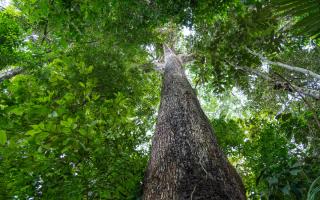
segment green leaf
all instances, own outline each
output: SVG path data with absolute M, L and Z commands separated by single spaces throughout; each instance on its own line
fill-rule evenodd
M 2 130 L 0 130 L 0 144 L 3 145 L 6 143 L 7 139 L 6 131 Z
M 27 130 L 26 135 L 32 136 L 32 137 L 36 134 L 41 132 L 41 130 L 39 129 L 33 129 L 28 131 Z
M 302 170 L 300 169 L 292 169 L 294 170 L 290 170 L 290 174 L 295 176 Z
M 269 177 L 268 179 L 269 185 L 273 185 L 278 183 L 278 178 L 274 176 L 273 177 Z
M 284 186 L 286 187 L 281 188 L 281 190 L 285 195 L 289 195 L 290 194 L 289 190 L 290 192 L 290 186 L 288 185 Z
M 17 107 L 9 111 L 12 113 L 19 116 L 23 115 L 24 109 L 21 107 Z
M 79 85 L 84 88 L 85 88 L 85 87 L 84 83 L 80 82 L 79 81 Z

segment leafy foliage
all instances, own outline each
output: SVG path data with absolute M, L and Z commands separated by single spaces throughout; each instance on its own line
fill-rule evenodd
M 16 62 L 19 52 L 19 47 L 22 42 L 22 30 L 20 25 L 18 21 L 18 17 L 17 14 L 12 11 L 8 10 L 9 11 L 1 11 L 0 14 L 0 52 L 1 56 L 0 61 L 0 69 L 3 69 L 3 66 Z
M 265 7 L 258 3 L 256 4 L 249 4 L 249 7 L 242 4 L 236 5 L 228 10 L 224 15 L 219 16 L 210 16 L 211 20 L 207 23 L 202 23 L 196 26 L 197 34 L 193 39 L 194 47 L 201 58 L 192 69 L 199 76 L 198 81 L 209 86 L 218 92 L 221 92 L 229 89 L 236 85 L 248 88 L 248 76 L 243 76 L 243 72 L 236 69 L 237 66 L 253 66 L 256 60 L 251 57 L 245 49 L 246 47 L 262 49 L 268 52 L 276 51 L 277 47 L 282 43 L 286 43 L 281 33 L 275 32 L 279 26 L 277 19 L 272 15 L 272 11 L 269 7 Z
M 316 37 L 318 33 L 318 6 L 316 1 L 304 1 L 284 0 L 271 2 L 254 0 L 238 1 L 144 1 L 110 1 L 14 0 L 11 5 L 0 11 L 0 70 L 16 65 L 24 69 L 21 73 L 0 83 L 0 199 L 139 199 L 141 195 L 141 186 L 149 152 L 150 136 L 154 127 L 160 91 L 160 75 L 153 70 L 152 61 L 161 57 L 161 42 L 178 42 L 170 45 L 194 54 L 195 61 L 185 68 L 196 88 L 205 112 L 209 117 L 220 145 L 243 178 L 249 199 L 305 199 L 317 193 L 320 172 L 319 119 L 319 101 L 284 87 L 277 88 L 275 83 L 281 82 L 319 91 L 319 80 L 275 66 L 268 65 L 246 50 L 251 49 L 270 59 L 301 67 L 319 74 L 319 41 L 310 39 L 291 29 L 285 27 L 293 20 L 286 16 L 294 16 L 297 21 L 294 27 L 307 35 Z M 190 34 L 185 36 L 181 30 L 189 30 Z
M 27 198 L 32 196 L 46 198 L 54 196 L 72 199 L 78 199 L 88 195 L 92 198 L 110 198 L 117 199 L 128 198 L 136 191 L 143 173 L 146 156 L 143 152 L 136 150 L 140 143 L 144 143 L 147 139 L 143 134 L 150 125 L 150 119 L 136 118 L 141 113 L 147 115 L 154 110 L 147 110 L 151 102 L 146 98 L 146 104 L 142 101 L 138 102 L 130 98 L 131 94 L 139 91 L 138 86 L 129 92 L 124 88 L 116 93 L 111 92 L 112 96 L 104 97 L 94 90 L 97 89 L 96 80 L 89 77 L 94 71 L 94 67 L 88 67 L 82 63 L 68 65 L 60 60 L 55 60 L 46 67 L 37 79 L 29 75 L 21 75 L 6 87 L 7 94 L 3 94 L 3 107 L 1 126 L 7 132 L 8 140 L 6 148 L 2 149 L 2 168 L 4 177 L 11 181 L 7 188 L 8 193 Z M 151 85 L 145 78 L 145 86 Z M 64 187 L 55 187 L 63 183 Z
M 232 162 L 236 163 L 237 168 L 243 175 L 248 193 L 250 199 L 256 199 L 260 198 L 267 199 L 305 199 L 308 189 L 315 174 L 319 174 L 319 160 L 314 157 L 309 157 L 311 149 L 306 150 L 305 146 L 309 145 L 307 141 L 299 141 L 299 136 L 304 135 L 299 128 L 289 131 L 285 128 L 288 124 L 288 119 L 282 118 L 283 119 L 273 120 L 253 117 L 247 120 L 239 120 L 236 124 L 234 120 L 228 120 L 221 123 L 221 119 L 213 120 L 213 126 L 219 139 L 219 143 L 225 148 L 224 150 L 227 154 Z M 295 123 L 302 127 L 306 124 L 303 120 Z M 293 133 L 293 135 L 287 135 L 287 133 Z

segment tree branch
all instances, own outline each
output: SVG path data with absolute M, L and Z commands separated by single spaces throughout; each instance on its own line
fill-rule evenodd
M 42 45 L 47 38 L 48 30 L 48 19 L 46 19 L 45 24 L 43 36 L 41 42 Z
M 286 82 L 276 82 L 276 84 L 279 84 L 285 89 L 292 92 L 292 91 L 296 91 L 306 104 L 312 112 L 314 120 L 315 120 L 318 127 L 319 129 L 320 127 L 320 122 L 316 114 L 316 113 L 311 105 L 303 95 L 307 95 L 312 97 L 318 100 L 320 99 L 320 93 L 317 91 L 305 88 L 298 87 L 289 82 L 289 81 L 279 74 L 277 74 L 280 78 L 284 80 Z M 275 80 L 269 76 L 263 73 L 256 70 L 254 70 L 250 68 L 232 65 L 237 69 L 239 69 L 248 72 L 248 71 L 253 73 L 269 81 L 274 82 Z
M 178 57 L 181 61 L 183 64 L 190 62 L 191 62 L 195 59 L 195 55 L 193 54 L 186 54 L 188 55 L 184 54 L 179 54 Z
M 5 80 L 9 79 L 23 72 L 23 69 L 21 67 L 17 67 L 15 68 L 10 68 L 0 72 L 0 83 Z
M 263 78 L 264 79 L 275 84 L 275 88 L 281 88 L 286 90 L 290 92 L 296 91 L 297 92 L 300 94 L 306 95 L 314 98 L 318 100 L 320 100 L 320 92 L 315 90 L 310 89 L 301 87 L 299 87 L 291 83 L 289 85 L 288 81 L 283 82 L 275 80 L 266 74 L 261 72 L 257 70 L 252 69 L 247 67 L 237 66 L 233 66 L 237 69 L 240 69 L 247 72 L 252 73 Z
M 269 64 L 279 66 L 288 70 L 296 72 L 305 74 L 306 75 L 310 76 L 319 80 L 320 80 L 320 75 L 310 70 L 303 68 L 290 65 L 284 63 L 271 61 L 267 59 L 267 58 L 262 55 L 247 48 L 246 48 L 248 52 L 255 56 L 259 57 L 261 61 L 263 61 Z
M 315 120 L 318 127 L 320 130 L 320 122 L 316 113 L 316 112 L 313 107 L 307 99 L 302 95 L 300 95 L 302 94 L 298 92 L 300 91 L 297 91 L 299 95 L 303 100 L 311 111 L 313 115 L 314 120 Z M 278 76 L 284 80 L 290 85 L 293 87 L 291 83 L 285 78 L 279 74 L 277 74 Z
M 154 69 L 158 71 L 163 72 L 165 67 L 165 64 L 160 62 L 153 62 L 154 66 Z
M 247 67 L 238 66 L 232 65 L 237 69 L 239 69 L 246 72 L 250 72 L 261 77 L 266 80 L 271 81 L 273 81 L 273 79 L 267 75 L 257 70 L 252 69 Z

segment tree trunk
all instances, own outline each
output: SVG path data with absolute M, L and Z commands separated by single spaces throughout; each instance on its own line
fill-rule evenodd
M 145 176 L 143 200 L 182 200 L 186 199 L 197 200 L 201 199 L 228 200 L 245 199 L 245 190 L 241 179 L 218 146 L 209 121 L 202 110 L 198 101 L 195 93 L 188 81 L 184 72 L 181 61 L 168 47 L 164 47 L 165 59 L 165 68 L 161 100 L 156 129 L 153 139 L 151 156 Z

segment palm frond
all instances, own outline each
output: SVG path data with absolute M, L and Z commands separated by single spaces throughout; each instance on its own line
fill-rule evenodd
M 319 195 L 320 189 L 320 176 L 314 180 L 309 189 L 307 196 L 307 200 L 316 200 L 318 196 L 319 197 L 320 197 L 320 193 Z
M 300 34 L 303 34 L 313 38 L 317 38 L 320 37 L 320 0 L 272 0 L 272 3 L 276 10 L 277 14 L 281 15 L 282 16 L 289 16 L 297 18 L 297 22 L 292 26 L 292 30 L 293 29 Z

